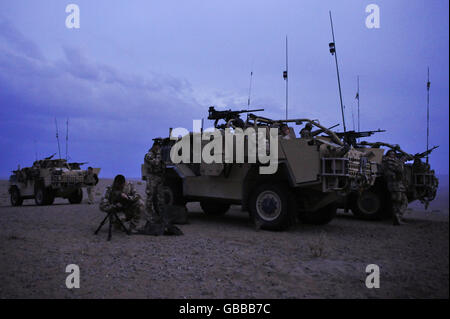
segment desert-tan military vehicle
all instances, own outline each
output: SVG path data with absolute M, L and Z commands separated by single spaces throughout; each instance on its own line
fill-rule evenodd
M 403 183 L 406 188 L 406 193 L 408 200 L 408 204 L 418 199 L 427 208 L 429 203 L 435 199 L 438 186 L 438 180 L 429 164 L 421 160 L 433 151 L 437 146 L 425 152 L 413 155 L 401 150 L 399 146 L 381 142 L 372 143 L 364 142 L 360 142 L 357 146 L 357 150 L 364 153 L 369 161 L 376 163 L 376 177 L 375 182 L 372 187 L 358 192 L 353 192 L 345 198 L 346 202 L 341 202 L 340 208 L 351 209 L 353 214 L 363 219 L 374 220 L 390 217 L 392 213 L 392 204 L 391 199 L 384 176 L 382 166 L 382 160 L 385 150 L 382 146 L 395 151 L 402 160 L 406 162 L 404 166 L 405 170 Z
M 233 148 L 237 148 L 237 128 L 252 128 L 256 131 L 261 128 L 269 141 L 273 133 L 270 129 L 290 124 L 289 138 L 275 137 L 278 149 L 276 162 L 277 168 L 273 174 L 261 174 L 260 169 L 269 165 L 257 159 L 254 163 L 245 151 L 244 162 L 238 162 L 234 151 L 231 162 L 226 161 L 226 150 L 212 150 L 218 153 L 222 161 L 209 163 L 202 160 L 196 164 L 189 161 L 174 163 L 171 154 L 177 153 L 182 155 L 183 151 L 177 149 L 176 142 L 166 137 L 162 151 L 166 167 L 165 190 L 168 203 L 182 205 L 188 202 L 199 201 L 204 212 L 211 215 L 225 214 L 233 203 L 241 206 L 243 211 L 248 211 L 255 224 L 264 229 L 281 230 L 287 228 L 297 220 L 313 224 L 326 224 L 335 216 L 339 199 L 353 191 L 370 187 L 375 181 L 375 164 L 370 162 L 363 152 L 348 147 L 338 138 L 334 132 L 321 125 L 317 120 L 304 119 L 274 120 L 252 114 L 248 115 L 245 123 L 236 115 L 243 112 L 223 111 L 216 111 L 211 107 L 208 119 L 215 120 L 215 131 L 222 139 L 226 139 L 227 128 L 233 135 Z M 212 152 L 208 147 L 209 141 L 200 139 L 201 133 L 191 132 L 178 140 L 185 138 L 190 141 L 189 159 L 192 159 L 196 152 Z M 301 125 L 308 122 L 322 131 L 324 135 L 308 139 L 296 137 L 293 125 Z M 244 149 L 248 149 L 250 136 L 244 136 Z M 146 180 L 147 168 L 142 164 L 142 178 Z M 201 141 L 199 148 L 194 152 L 196 139 Z M 225 124 L 218 125 L 217 119 L 225 119 Z
M 56 197 L 66 198 L 72 204 L 76 204 L 81 203 L 83 196 L 82 188 L 87 186 L 84 182 L 87 171 L 80 168 L 84 163 L 69 163 L 64 159 L 52 159 L 53 155 L 42 160 L 35 161 L 32 167 L 19 168 L 13 172 L 9 179 L 9 193 L 12 206 L 20 206 L 27 199 L 34 199 L 37 205 L 51 205 Z M 100 168 L 93 168 L 95 174 L 100 173 Z

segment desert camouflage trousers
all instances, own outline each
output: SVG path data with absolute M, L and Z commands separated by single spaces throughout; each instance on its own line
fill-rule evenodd
M 405 192 L 393 191 L 391 192 L 392 208 L 393 214 L 398 215 L 396 216 L 402 217 L 408 205 L 408 200 L 406 195 Z
M 88 196 L 88 204 L 94 204 L 94 188 L 96 187 L 92 186 L 88 186 L 86 189 Z
M 146 194 L 147 195 L 146 202 L 146 211 L 150 218 L 151 222 L 159 222 L 164 221 L 164 201 L 163 184 L 163 180 L 161 176 L 155 175 L 150 175 L 147 177 Z
M 131 230 L 140 228 L 144 226 L 146 222 L 149 218 L 145 209 L 143 200 L 141 198 L 137 198 L 130 206 L 125 207 L 119 211 L 119 216 L 122 222 Z M 117 221 L 115 224 L 116 228 L 120 228 L 120 225 Z M 123 213 L 123 217 L 121 213 Z

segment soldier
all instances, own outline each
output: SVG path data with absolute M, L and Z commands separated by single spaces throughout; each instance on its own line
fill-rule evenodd
M 399 225 L 403 224 L 402 216 L 407 206 L 408 202 L 406 195 L 406 189 L 403 183 L 404 175 L 404 166 L 402 160 L 397 158 L 395 150 L 390 149 L 386 154 L 383 159 L 383 170 L 387 183 L 387 188 L 391 195 L 393 214 L 393 225 Z
M 144 160 L 147 170 L 147 174 L 146 178 L 147 182 L 146 187 L 146 210 L 152 222 L 167 222 L 164 218 L 164 204 L 163 183 L 165 166 L 162 160 L 161 151 L 161 139 L 154 139 L 154 143 L 152 147 L 145 156 Z
M 312 124 L 308 122 L 305 126 L 300 132 L 301 138 L 310 139 L 323 132 L 323 129 L 319 129 L 313 132 L 312 131 Z
M 290 134 L 290 130 L 288 126 L 286 125 L 282 125 L 281 128 L 281 133 L 282 139 L 290 140 L 291 138 Z
M 124 175 L 117 175 L 114 179 L 113 184 L 107 187 L 99 205 L 100 211 L 109 212 L 112 210 L 116 210 L 116 212 L 122 212 L 125 216 L 124 221 L 129 223 L 129 228 L 132 233 L 143 226 L 143 221 L 148 221 L 149 217 L 145 215 L 144 204 L 140 196 L 135 189 L 134 185 L 131 183 L 126 181 Z M 120 227 L 119 223 L 115 224 L 119 229 Z
M 86 189 L 87 190 L 88 198 L 88 204 L 94 204 L 94 198 L 93 196 L 95 185 L 97 185 L 99 180 L 97 174 L 94 173 L 92 167 L 88 167 L 87 173 L 84 179 L 84 183 L 87 185 L 88 185 Z

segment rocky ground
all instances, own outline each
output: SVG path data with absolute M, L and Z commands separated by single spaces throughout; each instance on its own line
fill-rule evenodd
M 357 220 L 343 213 L 326 226 L 298 225 L 285 232 L 256 231 L 249 223 L 247 215 L 235 205 L 226 216 L 213 218 L 205 215 L 197 204 L 188 204 L 190 224 L 181 226 L 184 236 L 128 236 L 116 230 L 110 243 L 106 241 L 107 231 L 106 227 L 95 237 L 93 232 L 104 216 L 95 205 L 71 205 L 59 198 L 53 206 L 36 207 L 33 200 L 25 201 L 23 207 L 10 207 L 6 182 L 2 181 L 0 187 L 0 298 L 449 298 L 449 248 L 448 193 L 443 207 L 426 212 L 416 205 L 407 216 L 408 225 L 393 227 L 389 221 L 371 222 Z M 365 285 L 367 264 L 377 264 L 380 268 L 380 289 L 368 289 Z M 68 264 L 77 264 L 80 268 L 80 289 L 67 289 L 65 283 L 67 274 L 65 270 Z M 97 203 L 103 188 L 109 181 L 101 180 L 96 195 Z M 140 192 L 144 194 L 144 185 L 137 185 Z

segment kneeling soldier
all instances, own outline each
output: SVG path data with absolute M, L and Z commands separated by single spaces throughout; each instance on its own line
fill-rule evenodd
M 145 213 L 144 205 L 143 201 L 132 183 L 126 181 L 124 175 L 117 175 L 114 179 L 113 184 L 107 187 L 101 200 L 99 206 L 101 211 L 108 212 L 112 210 L 124 213 L 125 217 L 123 221 L 129 222 L 129 227 L 130 231 L 135 232 L 139 228 L 143 226 L 148 219 Z M 121 226 L 117 223 L 118 227 Z

